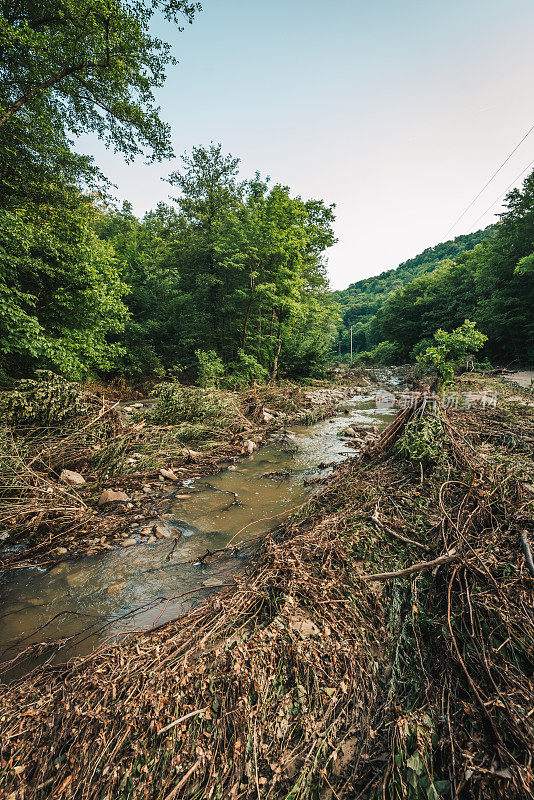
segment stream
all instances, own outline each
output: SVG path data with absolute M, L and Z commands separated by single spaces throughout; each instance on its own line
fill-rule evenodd
M 40 664 L 64 662 L 74 656 L 87 654 L 105 641 L 132 631 L 144 630 L 170 619 L 202 602 L 211 593 L 226 585 L 249 564 L 258 540 L 304 502 L 314 489 L 305 483 L 329 470 L 318 465 L 338 462 L 356 452 L 341 435 L 349 425 L 386 427 L 396 410 L 381 407 L 371 394 L 354 396 L 341 402 L 337 416 L 308 427 L 292 426 L 286 434 L 278 434 L 251 456 L 227 467 L 215 475 L 201 477 L 188 482 L 174 492 L 172 513 L 163 520 L 172 536 L 168 538 L 58 564 L 49 570 L 37 567 L 11 572 L 0 590 L 0 662 L 9 661 L 30 645 L 49 642 L 54 644 L 33 649 L 29 656 L 2 675 L 2 679 L 12 678 Z M 240 543 L 205 564 L 200 559 L 205 553 Z

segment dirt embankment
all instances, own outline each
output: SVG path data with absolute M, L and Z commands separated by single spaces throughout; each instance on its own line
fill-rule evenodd
M 258 560 L 233 587 L 189 614 L 148 633 L 131 636 L 66 666 L 42 670 L 3 691 L 0 725 L 0 787 L 9 798 L 120 798 L 300 798 L 474 798 L 478 800 L 532 797 L 534 737 L 532 707 L 534 688 L 533 582 L 527 559 L 534 532 L 534 422 L 532 401 L 510 402 L 500 384 L 498 405 L 447 410 L 418 397 L 362 457 L 345 461 L 298 516 L 267 538 Z M 470 377 L 471 383 L 486 389 L 489 382 Z

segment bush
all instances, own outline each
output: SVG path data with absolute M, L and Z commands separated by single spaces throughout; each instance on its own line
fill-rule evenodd
M 426 467 L 435 466 L 443 460 L 445 453 L 444 448 L 445 432 L 442 420 L 438 414 L 428 410 L 420 416 L 415 417 L 406 425 L 402 436 L 396 444 L 396 451 L 405 459 L 413 463 L 420 463 Z
M 163 383 L 154 388 L 152 396 L 158 397 L 158 401 L 146 418 L 157 424 L 171 425 L 180 423 L 185 421 L 195 423 L 208 421 L 215 422 L 222 420 L 232 420 L 235 416 L 235 408 L 233 402 L 220 393 L 197 387 L 187 387 L 177 383 Z
M 228 365 L 228 374 L 224 382 L 226 387 L 231 389 L 244 388 L 255 383 L 265 384 L 269 376 L 267 371 L 257 360 L 253 355 L 247 354 L 241 349 L 237 353 L 236 359 Z
M 466 363 L 472 355 L 480 349 L 487 340 L 487 336 L 476 330 L 476 323 L 466 319 L 463 324 L 450 333 L 440 329 L 434 334 L 435 345 L 429 347 L 417 357 L 417 361 L 421 368 L 437 377 L 440 385 L 444 384 L 452 380 L 454 376 L 454 372 L 462 363 Z
M 195 351 L 198 363 L 198 382 L 201 387 L 206 388 L 210 387 L 217 388 L 224 373 L 224 365 L 221 359 L 214 350 L 204 351 L 199 349 Z
M 364 363 L 386 366 L 396 363 L 400 355 L 400 350 L 398 344 L 387 341 L 382 341 L 373 350 L 360 352 L 356 357 L 354 361 L 356 365 Z
M 226 431 L 241 424 L 242 416 L 236 404 L 228 397 L 217 391 L 195 387 L 186 387 L 176 383 L 164 383 L 155 387 L 151 395 L 158 397 L 158 402 L 147 416 L 148 420 L 158 425 L 173 425 L 173 435 L 179 440 L 204 446 L 214 446 L 224 439 Z
M 411 351 L 409 357 L 411 361 L 415 361 L 425 352 L 427 348 L 432 347 L 434 343 L 434 339 L 428 337 L 423 339 L 414 346 Z

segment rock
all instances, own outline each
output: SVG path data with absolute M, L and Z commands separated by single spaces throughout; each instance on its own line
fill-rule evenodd
M 159 470 L 160 476 L 169 480 L 174 481 L 178 481 L 179 479 L 178 477 L 172 470 L 163 468 Z
M 72 485 L 84 485 L 86 482 L 82 475 L 74 471 L 63 469 L 60 475 L 60 481 Z
M 318 627 L 312 620 L 298 616 L 294 616 L 289 621 L 289 626 L 292 631 L 299 634 L 304 638 L 312 636 L 316 637 L 320 635 L 321 631 Z
M 250 454 L 250 455 L 254 453 L 258 448 L 257 444 L 251 440 L 246 440 L 243 444 L 243 452 Z
M 137 459 L 136 459 L 133 457 L 129 457 L 125 460 L 125 464 L 127 465 L 131 465 L 135 464 Z
M 84 586 L 88 581 L 88 574 L 82 570 L 77 572 L 73 572 L 66 574 L 66 580 L 69 586 L 73 588 L 78 588 Z
M 65 574 L 71 567 L 70 563 L 67 561 L 63 561 L 62 563 L 58 564 L 50 569 L 48 574 L 53 576 Z
M 167 538 L 171 538 L 172 534 L 162 525 L 153 525 L 152 532 L 157 539 Z
M 121 546 L 124 547 L 128 547 L 137 544 L 137 540 L 134 538 L 128 538 L 121 542 Z
M 152 529 L 150 528 L 144 528 L 139 531 L 140 536 L 141 535 L 146 536 L 151 536 L 151 533 Z
M 264 411 L 263 414 L 263 421 L 266 423 L 268 423 L 274 420 L 274 415 L 271 414 L 266 411 Z
M 126 413 L 133 413 L 134 410 L 133 407 L 129 406 L 127 406 L 123 408 L 123 411 Z
M 151 493 L 152 491 L 152 486 L 148 484 L 142 486 L 142 491 L 146 494 Z
M 107 489 L 102 492 L 98 501 L 98 505 L 101 506 L 118 503 L 125 503 L 129 502 L 130 498 L 125 492 L 121 491 L 116 491 L 111 489 Z
M 184 500 L 188 499 L 192 496 L 188 494 L 176 494 L 178 495 L 174 495 L 174 499 L 180 500 Z M 164 518 L 169 517 L 169 518 L 173 516 L 174 515 L 164 515 Z
M 140 409 L 144 407 L 143 403 L 139 402 L 137 402 L 132 404 L 132 408 L 135 409 Z
M 351 426 L 347 427 L 344 433 L 345 436 L 354 437 L 356 436 L 356 432 Z
M 69 552 L 67 548 L 63 547 L 57 547 L 53 552 L 57 555 L 65 555 Z

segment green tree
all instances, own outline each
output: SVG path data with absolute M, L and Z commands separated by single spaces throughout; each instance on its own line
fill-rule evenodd
M 116 363 L 122 348 L 110 341 L 122 331 L 127 311 L 121 299 L 127 290 L 118 273 L 112 249 L 100 240 L 94 230 L 94 220 L 98 212 L 91 200 L 65 188 L 59 203 L 59 196 L 53 205 L 27 209 L 16 214 L 9 211 L 0 211 L 0 346 L 3 368 L 6 373 L 17 376 L 29 375 L 37 368 L 51 369 L 68 377 L 79 379 L 95 371 L 110 370 Z
M 417 360 L 422 369 L 436 375 L 440 384 L 446 383 L 453 378 L 455 369 L 467 361 L 474 353 L 478 352 L 486 341 L 488 337 L 476 329 L 476 323 L 466 319 L 463 324 L 450 333 L 440 329 L 434 334 L 435 345 L 427 347 L 425 351 L 418 356 Z
M 153 88 L 163 84 L 166 66 L 173 61 L 168 45 L 150 34 L 149 25 L 156 10 L 172 25 L 184 19 L 191 21 L 198 4 L 175 0 L 154 3 L 147 0 L 66 0 L 22 3 L 5 0 L 0 9 L 0 150 L 2 161 L 0 185 L 4 198 L 23 179 L 36 183 L 35 175 L 49 176 L 58 171 L 72 178 L 81 172 L 87 177 L 92 173 L 89 161 L 71 154 L 69 136 L 92 131 L 128 158 L 147 151 L 154 159 L 170 156 L 169 129 L 161 120 L 154 102 Z

